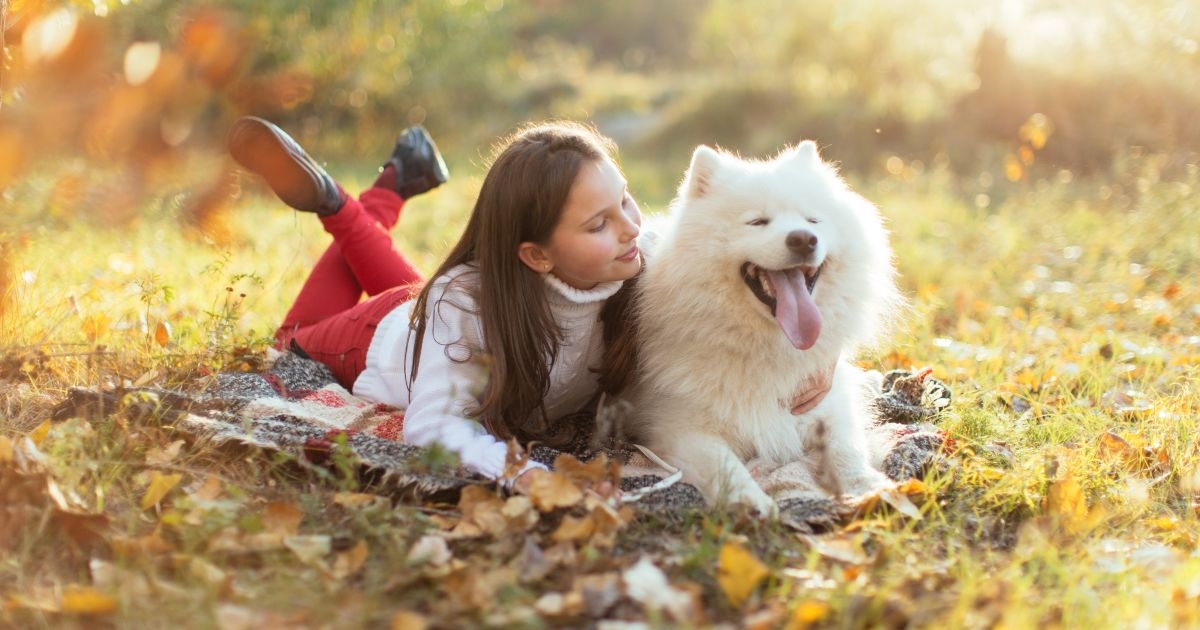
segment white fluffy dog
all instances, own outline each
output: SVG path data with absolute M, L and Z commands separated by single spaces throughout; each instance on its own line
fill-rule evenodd
M 813 142 L 805 141 L 768 161 L 750 161 L 703 146 L 697 149 L 671 209 L 667 225 L 648 258 L 639 293 L 639 382 L 634 395 L 630 432 L 674 466 L 711 498 L 742 502 L 765 514 L 775 514 L 775 503 L 756 483 L 745 463 L 752 459 L 769 464 L 809 462 L 830 493 L 856 496 L 887 486 L 890 480 L 869 464 L 865 431 L 869 418 L 864 372 L 847 362 L 855 349 L 876 339 L 892 311 L 901 306 L 886 232 L 876 208 L 846 186 L 833 167 L 822 161 Z M 795 413 L 805 393 L 832 373 L 832 388 L 813 409 Z

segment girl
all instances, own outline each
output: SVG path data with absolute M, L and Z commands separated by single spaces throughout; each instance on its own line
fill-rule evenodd
M 297 350 L 328 365 L 340 383 L 359 396 L 405 409 L 404 440 L 419 445 L 438 443 L 458 454 L 465 467 L 496 479 L 503 473 L 507 439 L 547 441 L 556 420 L 579 410 L 599 391 L 617 394 L 633 372 L 635 358 L 628 323 L 633 280 L 643 267 L 638 242 L 642 216 L 614 159 L 615 145 L 589 127 L 561 121 L 525 127 L 503 143 L 486 176 L 463 235 L 428 284 L 394 246 L 389 233 L 407 199 L 444 183 L 448 173 L 431 139 L 420 127 L 405 130 L 375 184 L 357 199 L 349 196 L 281 129 L 259 118 L 243 118 L 234 125 L 229 139 L 232 156 L 247 169 L 262 176 L 280 199 L 293 208 L 316 213 L 334 241 L 317 263 L 276 335 L 279 347 Z

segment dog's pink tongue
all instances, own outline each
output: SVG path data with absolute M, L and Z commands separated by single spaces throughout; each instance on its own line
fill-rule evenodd
M 783 271 L 768 271 L 768 276 L 775 294 L 776 301 L 775 318 L 794 347 L 804 350 L 811 348 L 818 339 L 822 323 L 821 314 L 808 290 L 806 277 L 799 268 Z

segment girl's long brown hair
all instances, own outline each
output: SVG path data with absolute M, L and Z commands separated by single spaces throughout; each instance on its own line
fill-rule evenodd
M 475 297 L 488 357 L 457 357 L 453 360 L 482 361 L 489 367 L 489 378 L 476 409 L 470 410 L 492 434 L 502 439 L 539 440 L 555 445 L 556 440 L 532 426 L 548 427 L 542 402 L 549 389 L 549 371 L 557 357 L 562 335 L 546 301 L 544 280 L 520 261 L 516 252 L 522 242 L 547 243 L 559 219 L 575 179 L 584 164 L 614 157 L 615 144 L 588 126 L 570 122 L 553 122 L 524 127 L 504 142 L 489 168 L 463 235 L 432 277 L 439 278 L 458 265 L 472 263 L 479 277 Z M 602 390 L 615 395 L 627 382 L 635 364 L 629 303 L 635 281 L 627 281 L 620 291 L 609 299 L 602 311 L 606 349 L 600 377 Z M 439 306 L 429 304 L 430 281 L 415 298 L 410 323 L 416 334 L 411 380 L 416 380 L 428 316 Z

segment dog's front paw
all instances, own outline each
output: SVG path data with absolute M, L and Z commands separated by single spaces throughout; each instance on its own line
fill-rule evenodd
M 856 476 L 841 479 L 841 488 L 843 495 L 854 498 L 861 497 L 896 486 L 895 482 L 882 473 L 873 469 L 869 469 Z
M 759 516 L 769 519 L 777 519 L 779 514 L 778 506 L 773 499 L 769 496 L 755 483 L 729 493 L 728 498 L 731 502 L 748 506 L 757 512 Z

